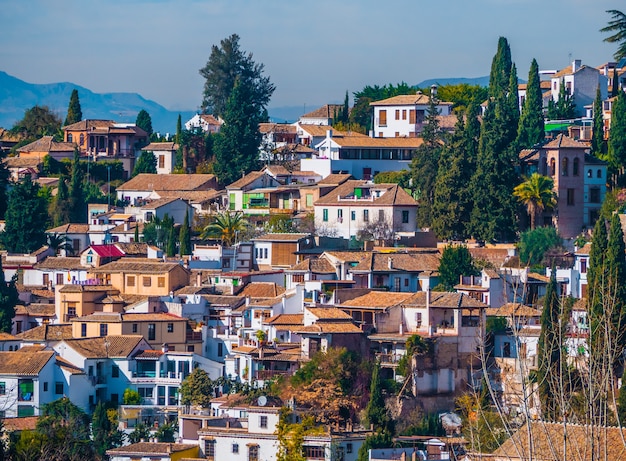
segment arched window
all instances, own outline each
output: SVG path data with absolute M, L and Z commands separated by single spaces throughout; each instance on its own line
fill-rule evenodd
M 597 178 L 602 178 L 602 171 L 603 170 L 599 169 L 597 171 Z
M 84 134 L 81 133 L 79 139 L 79 145 L 81 146 L 85 145 L 84 144 L 85 139 Z
M 550 161 L 550 175 L 552 176 L 556 175 L 555 174 L 556 163 L 554 158 L 553 157 Z
M 562 176 L 568 176 L 568 159 L 569 158 L 565 157 L 562 159 L 561 172 Z
M 72 133 L 68 133 L 67 138 L 67 142 L 73 142 L 73 137 Z
M 587 176 L 588 178 L 592 178 L 593 177 L 592 175 L 592 171 L 590 168 L 587 172 Z
M 576 157 L 573 161 L 573 176 L 579 176 L 579 158 Z
M 543 159 L 541 163 L 542 167 L 542 175 L 546 176 L 547 174 L 547 163 L 545 159 Z

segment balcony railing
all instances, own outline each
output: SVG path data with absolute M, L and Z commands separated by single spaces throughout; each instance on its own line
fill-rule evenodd
M 285 370 L 259 370 L 254 374 L 254 379 L 261 380 L 266 380 L 271 379 L 277 376 L 286 376 L 291 374 L 289 371 Z

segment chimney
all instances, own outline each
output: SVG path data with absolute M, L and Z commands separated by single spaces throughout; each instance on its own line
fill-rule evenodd
M 430 286 L 427 290 L 426 295 L 426 309 L 429 310 L 430 306 L 431 297 L 431 293 Z
M 169 350 L 168 344 L 167 343 L 163 343 L 162 346 L 162 351 L 163 353 L 167 353 Z
M 580 68 L 582 64 L 580 59 L 577 59 L 573 61 L 572 66 L 572 73 L 573 73 L 580 69 Z
M 436 84 L 432 84 L 434 85 L 431 85 L 431 97 L 436 99 L 437 93 L 438 88 Z
M 332 129 L 330 129 L 326 131 L 326 134 L 327 138 L 331 138 L 333 137 L 333 133 Z
M 125 223 L 124 221 L 124 231 L 129 231 L 130 229 L 130 224 L 127 220 Z
M 403 335 L 403 322 L 401 321 L 399 325 L 399 334 L 402 335 Z
M 198 272 L 196 276 L 196 286 L 199 287 L 202 285 L 202 272 Z
M 388 257 L 388 269 L 393 269 L 393 262 L 391 257 Z

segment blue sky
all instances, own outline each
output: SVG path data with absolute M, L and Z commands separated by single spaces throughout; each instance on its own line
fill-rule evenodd
M 531 60 L 536 57 L 541 69 L 561 69 L 577 58 L 587 65 L 596 66 L 611 60 L 616 47 L 602 41 L 608 35 L 598 31 L 610 20 L 609 9 L 625 9 L 622 2 L 599 0 L 443 0 L 429 2 L 413 0 L 317 0 L 313 1 L 243 0 L 0 0 L 0 70 L 31 83 L 73 82 L 96 92 L 136 92 L 173 110 L 195 110 L 201 104 L 203 81 L 197 70 L 206 65 L 212 46 L 234 33 L 240 35 L 240 47 L 265 67 L 265 72 L 277 87 L 269 107 L 300 106 L 313 109 L 327 103 L 343 102 L 346 91 L 351 95 L 368 85 L 396 84 L 404 81 L 412 85 L 431 78 L 487 76 L 499 36 L 507 37 L 520 79 L 526 79 Z

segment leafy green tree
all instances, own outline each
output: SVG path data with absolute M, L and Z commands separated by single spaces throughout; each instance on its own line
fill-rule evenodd
M 67 113 L 66 118 L 63 125 L 66 126 L 76 123 L 82 120 L 82 111 L 79 99 L 78 90 L 74 88 L 71 94 Z
M 603 103 L 600 86 L 598 85 L 593 105 L 593 127 L 591 143 L 592 154 L 603 159 L 607 151 L 607 145 L 604 136 L 604 126 L 603 107 Z
M 619 61 L 626 57 L 626 16 L 623 12 L 616 10 L 607 10 L 606 12 L 610 14 L 612 18 L 604 28 L 600 29 L 601 32 L 615 32 L 614 34 L 604 39 L 605 42 L 618 44 L 618 48 L 614 55 L 615 60 Z
M 464 124 L 462 115 L 458 118 L 454 132 L 450 137 L 443 149 L 440 157 L 435 185 L 433 209 L 432 229 L 440 239 L 466 239 L 469 235 L 468 224 L 470 220 L 472 207 L 472 195 L 469 186 L 472 172 L 475 168 L 480 126 L 477 116 L 478 108 L 477 102 L 472 102 L 466 111 Z
M 543 102 L 537 61 L 533 59 L 529 72 L 525 98 L 519 122 L 518 134 L 516 143 L 519 148 L 530 148 L 544 141 L 545 135 L 543 111 Z
M 207 372 L 200 368 L 195 368 L 182 382 L 180 389 L 181 405 L 192 405 L 199 406 L 204 408 L 209 407 L 211 399 L 213 398 L 216 386 L 215 382 L 211 380 Z
M 60 141 L 62 138 L 60 134 L 61 124 L 61 119 L 46 106 L 35 106 L 26 110 L 23 118 L 19 121 L 11 128 L 10 132 L 15 135 L 23 137 L 24 141 L 18 145 L 29 143 L 44 136 L 54 136 L 57 141 Z
M 189 219 L 189 215 L 190 214 L 186 213 L 185 218 L 183 224 L 180 229 L 179 236 L 180 249 L 179 251 L 181 256 L 188 255 L 192 254 L 191 245 L 191 239 Z
M 148 134 L 148 138 L 152 137 L 153 131 L 152 122 L 150 114 L 146 110 L 142 109 L 138 113 L 135 124 L 138 127 L 144 130 Z
M 111 421 L 107 413 L 107 409 L 104 403 L 100 402 L 96 406 L 92 418 L 91 426 L 93 445 L 95 451 L 100 459 L 106 459 L 105 455 L 107 450 L 121 445 L 123 441 L 123 433 L 113 426 Z
M 437 289 L 443 291 L 452 291 L 455 285 L 459 284 L 461 276 L 477 275 L 478 271 L 475 266 L 471 254 L 466 246 L 457 246 L 447 245 L 444 249 L 440 260 L 439 271 L 440 276 Z
M 553 227 L 538 227 L 538 228 L 525 231 L 520 234 L 520 238 L 517 247 L 519 252 L 520 264 L 527 266 L 534 266 L 540 264 L 544 259 L 545 254 L 549 249 L 557 247 L 562 244 L 562 240 Z
M 162 250 L 166 249 L 174 224 L 173 218 L 170 218 L 167 214 L 161 219 L 155 216 L 152 221 L 144 225 L 143 234 L 143 241 L 151 245 L 155 245 Z
M 366 86 L 360 91 L 353 93 L 355 103 L 350 113 L 350 124 L 364 127 L 366 132 L 372 129 L 373 107 L 369 103 L 400 95 L 415 94 L 416 89 L 403 82 L 396 85 L 389 84 L 382 87 L 377 85 L 373 86 Z
M 6 280 L 1 261 L 0 262 L 0 332 L 7 333 L 11 333 L 12 329 L 12 320 L 15 316 L 15 307 L 19 300 L 19 295 L 16 284 L 17 284 L 17 273 L 8 281 Z
M 437 92 L 438 97 L 441 101 L 452 102 L 454 113 L 461 114 L 467 111 L 471 105 L 477 101 L 481 102 L 487 99 L 488 95 L 488 89 L 479 85 L 472 85 L 465 83 L 461 83 L 459 84 L 452 84 L 442 85 L 438 87 Z
M 440 112 L 437 107 L 437 100 L 435 95 L 431 94 L 422 133 L 423 144 L 419 146 L 413 154 L 413 158 L 411 164 L 411 178 L 418 195 L 419 206 L 417 212 L 417 218 L 418 226 L 423 227 L 430 227 L 432 220 L 432 208 L 434 200 L 435 184 L 438 170 L 439 160 L 441 154 L 443 143 L 443 135 L 439 125 L 438 116 Z
M 75 149 L 72 164 L 72 172 L 70 182 L 69 194 L 70 214 L 70 222 L 75 223 L 83 223 L 87 222 L 87 203 L 85 199 L 84 180 L 84 174 L 79 161 L 79 153 L 78 149 Z
M 136 163 L 132 173 L 132 178 L 142 173 L 157 174 L 157 161 L 156 157 L 153 152 L 147 151 L 142 151 L 142 152 Z
M 140 405 L 141 403 L 141 398 L 139 392 L 133 389 L 127 388 L 124 392 L 123 397 L 123 401 L 124 405 Z
M 375 184 L 399 184 L 401 187 L 406 189 L 410 187 L 411 181 L 411 172 L 408 170 L 402 170 L 400 171 L 391 171 L 381 172 L 375 175 L 373 180 Z
M 535 229 L 537 219 L 543 211 L 555 209 L 557 203 L 556 194 L 553 189 L 554 187 L 554 181 L 549 177 L 541 175 L 535 172 L 523 182 L 514 188 L 513 193 L 518 199 L 522 203 L 526 206 L 530 217 L 530 225 L 531 229 Z
M 94 458 L 94 448 L 90 438 L 90 421 L 88 416 L 78 407 L 71 402 L 66 396 L 43 406 L 41 414 L 37 422 L 37 431 L 45 437 L 41 452 L 43 460 L 82 460 Z
M 609 132 L 608 147 L 608 155 L 609 163 L 614 171 L 621 173 L 626 165 L 626 93 L 620 90 L 619 94 L 613 104 L 611 119 L 611 128 Z M 618 180 L 618 184 L 622 183 L 621 177 L 624 174 L 619 174 Z
M 248 98 L 245 102 L 255 115 L 254 120 L 260 119 L 275 90 L 275 85 L 271 83 L 270 78 L 263 75 L 264 65 L 253 61 L 251 52 L 247 54 L 239 47 L 239 37 L 236 33 L 221 41 L 219 47 L 212 45 L 211 54 L 207 63 L 199 72 L 205 80 L 202 105 L 202 110 L 206 113 L 213 113 L 224 118 L 227 111 L 228 102 L 236 86 L 245 87 L 244 93 Z
M 201 238 L 208 239 L 213 239 L 220 240 L 224 246 L 232 246 L 237 240 L 238 233 L 245 231 L 247 224 L 246 220 L 241 212 L 234 212 L 226 211 L 215 215 L 212 222 L 205 227 L 201 235 Z
M 516 95 L 514 103 L 512 93 L 517 91 L 517 79 L 515 67 L 511 62 L 510 49 L 506 39 L 500 36 L 497 52 L 492 62 L 489 91 L 489 101 L 481 127 L 476 167 L 470 186 L 473 191 L 473 206 L 470 224 L 474 238 L 487 241 L 509 241 L 515 238 L 517 227 L 517 204 L 512 192 L 518 180 L 515 168 L 517 164 L 518 154 L 515 144 L 519 115 Z
M 217 135 L 214 148 L 216 160 L 214 167 L 215 172 L 221 184 L 230 184 L 243 175 L 255 170 L 259 165 L 259 147 L 262 138 L 258 126 L 260 121 L 258 108 L 252 103 L 254 95 L 250 93 L 250 87 L 236 82 L 232 92 L 227 101 L 223 118 L 225 123 Z
M 132 432 L 128 434 L 128 441 L 132 444 L 137 443 L 143 441 L 148 441 L 151 434 L 150 429 L 146 425 L 142 423 L 138 423 Z
M 265 230 L 269 233 L 287 233 L 296 232 L 296 228 L 292 218 L 288 215 L 280 214 L 271 215 L 265 225 Z
M 176 171 L 180 172 L 193 173 L 197 171 L 198 166 L 208 162 L 212 159 L 213 152 L 214 136 L 210 133 L 204 133 L 199 128 L 191 131 L 187 130 L 183 130 L 178 137 L 178 149 L 176 157 Z
M 5 216 L 5 231 L 0 235 L 0 239 L 5 249 L 12 253 L 30 253 L 40 248 L 46 243 L 46 236 L 45 231 L 48 218 L 46 198 L 39 196 L 40 186 L 33 182 L 28 174 L 22 181 L 16 184 L 9 194 L 7 210 Z

